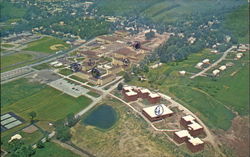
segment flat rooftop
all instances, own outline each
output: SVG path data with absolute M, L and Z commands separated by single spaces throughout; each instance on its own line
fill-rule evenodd
M 154 105 L 154 106 L 143 108 L 143 111 L 147 113 L 150 117 L 155 118 L 153 117 L 157 117 L 160 116 L 155 114 L 155 109 L 160 105 Z M 161 105 L 163 109 L 163 114 L 162 112 L 161 116 L 171 114 L 174 112 L 171 110 L 163 104 L 161 104 Z
M 192 116 L 190 115 L 188 115 L 181 118 L 184 119 L 186 121 L 190 122 L 195 120 L 196 119 Z
M 194 146 L 196 146 L 204 143 L 200 138 L 196 137 L 197 138 L 191 138 L 187 141 L 189 142 Z
M 188 128 L 191 128 L 192 130 L 196 130 L 204 128 L 199 124 L 195 122 L 193 122 L 193 123 L 188 125 Z

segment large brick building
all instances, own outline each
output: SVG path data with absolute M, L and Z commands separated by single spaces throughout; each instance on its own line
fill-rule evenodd
M 189 115 L 182 117 L 180 121 L 180 123 L 183 127 L 189 131 L 192 136 L 197 136 L 202 133 L 204 132 L 204 130 L 202 126 L 198 123 L 196 121 L 194 117 L 190 115 Z
M 163 110 L 162 114 L 158 115 L 155 112 L 156 108 L 160 105 L 156 105 L 149 107 L 143 108 L 142 113 L 145 117 L 147 117 L 152 123 L 152 121 L 156 121 L 159 120 L 164 119 L 173 115 L 173 111 L 172 111 L 167 107 L 163 104 L 161 104 L 161 106 Z
M 196 152 L 203 150 L 204 148 L 205 143 L 199 138 L 197 136 L 196 138 L 192 138 L 187 141 L 187 146 L 191 152 L 195 153 Z

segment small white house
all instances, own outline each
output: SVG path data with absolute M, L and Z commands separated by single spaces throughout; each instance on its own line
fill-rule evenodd
M 219 67 L 219 70 L 223 71 L 226 70 L 226 67 L 227 66 L 223 65 Z
M 238 59 L 242 58 L 243 54 L 244 53 L 237 53 L 236 56 L 237 60 Z
M 217 69 L 212 72 L 214 76 L 218 75 L 220 72 L 221 71 Z
M 209 59 L 205 59 L 201 62 L 205 64 L 210 64 L 210 60 Z
M 202 68 L 203 64 L 204 63 L 201 62 L 197 63 L 196 68 Z
M 186 73 L 186 71 L 179 71 L 180 76 L 181 75 L 185 75 Z

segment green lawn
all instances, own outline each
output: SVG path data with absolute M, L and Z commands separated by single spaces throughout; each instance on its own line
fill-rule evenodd
M 23 50 L 32 51 L 39 52 L 50 53 L 57 52 L 57 51 L 66 49 L 70 46 L 63 41 L 59 39 L 54 37 L 46 36 L 41 39 L 34 41 L 28 44 L 28 47 Z M 56 50 L 51 49 L 51 46 L 56 45 L 58 44 L 62 46 L 58 46 Z
M 74 98 L 59 91 L 55 89 L 51 88 L 47 86 L 48 87 L 46 87 L 40 91 L 17 101 L 11 104 L 3 106 L 2 109 L 2 113 L 9 112 L 13 112 L 17 114 L 26 120 L 30 120 L 29 119 L 28 113 L 34 111 L 38 114 L 36 119 L 44 121 L 55 121 L 64 118 L 67 114 L 72 113 L 76 113 L 82 109 L 86 107 L 91 103 L 91 99 L 88 98 L 84 96 L 81 96 L 77 98 Z
M 50 69 L 50 65 L 49 67 L 48 63 L 44 63 L 33 67 L 34 69 L 41 70 L 46 69 Z
M 89 91 L 87 94 L 97 98 L 100 97 L 100 94 L 97 93 L 92 91 Z
M 40 84 L 37 82 L 28 82 L 28 80 L 26 79 L 20 79 L 1 85 L 1 106 L 9 105 L 15 102 L 30 96 L 36 93 L 37 93 L 44 88 L 44 85 Z
M 59 72 L 60 74 L 68 76 L 69 75 L 73 73 L 73 71 L 69 69 L 61 69 Z
M 219 58 L 219 56 L 210 56 L 206 50 L 201 53 L 191 54 L 188 59 L 182 62 L 174 62 L 166 64 L 156 69 L 150 69 L 149 73 L 145 74 L 149 81 L 139 82 L 136 78 L 132 80 L 131 84 L 147 87 L 147 88 L 158 89 L 162 92 L 176 98 L 176 100 L 180 102 L 189 109 L 194 112 L 211 128 L 218 128 L 226 130 L 231 126 L 231 121 L 235 116 L 234 112 L 236 112 L 240 115 L 248 115 L 249 113 L 249 54 L 246 54 L 240 61 L 224 61 L 219 65 L 222 65 L 228 62 L 234 62 L 234 67 L 228 67 L 225 71 L 221 72 L 220 76 L 215 78 L 205 77 L 197 77 L 191 80 L 190 78 L 191 74 L 187 74 L 186 76 L 180 76 L 177 71 L 184 70 L 191 72 L 197 72 L 193 66 L 204 58 L 210 58 L 210 60 L 215 60 Z M 231 75 L 236 72 L 234 76 Z M 211 73 L 211 71 L 207 73 Z
M 81 78 L 74 75 L 73 75 L 69 77 L 73 79 L 74 79 L 83 83 L 87 82 L 87 80 Z
M 35 58 L 34 57 L 34 56 L 30 54 L 20 53 L 16 53 L 14 54 L 1 56 L 1 68 L 4 68 L 12 65 L 15 64 L 23 62 L 29 61 Z
M 244 6 L 231 13 L 230 13 L 226 16 L 226 20 L 223 23 L 223 24 L 225 28 L 230 30 L 238 39 L 240 43 L 249 43 L 249 7 L 248 5 L 244 5 Z
M 79 157 L 79 155 L 75 154 L 72 152 L 63 148 L 59 145 L 51 142 L 47 142 L 46 144 L 45 142 L 45 148 L 41 149 L 36 149 L 36 153 L 35 154 L 33 157 Z

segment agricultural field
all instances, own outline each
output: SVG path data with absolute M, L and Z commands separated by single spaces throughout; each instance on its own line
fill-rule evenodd
M 10 48 L 14 47 L 15 45 L 7 43 L 3 43 L 2 42 L 1 47 Z
M 119 118 L 115 124 L 110 129 L 106 130 L 99 129 L 94 126 L 86 125 L 80 121 L 77 125 L 70 129 L 73 135 L 71 140 L 75 145 L 79 147 L 87 150 L 91 153 L 95 153 L 97 157 L 98 156 L 107 156 L 111 157 L 124 156 L 128 157 L 131 156 L 136 156 L 139 154 L 144 157 L 175 156 L 189 156 L 190 152 L 184 147 L 178 147 L 168 140 L 164 134 L 154 132 L 148 124 L 139 116 L 134 113 L 130 108 L 118 101 L 113 99 L 108 99 L 101 103 L 104 103 L 112 107 L 117 113 Z M 207 145 L 205 150 L 201 152 L 194 154 L 193 156 L 204 156 L 211 157 L 215 155 L 211 147 Z M 83 119 L 87 116 L 87 114 Z
M 166 64 L 156 69 L 150 69 L 149 73 L 146 74 L 148 81 L 141 82 L 135 79 L 130 83 L 135 85 L 147 87 L 154 89 L 158 89 L 162 92 L 168 94 L 195 113 L 212 129 L 220 129 L 227 130 L 231 127 L 232 120 L 237 114 L 242 115 L 248 115 L 249 113 L 248 107 L 249 101 L 248 97 L 249 91 L 249 82 L 248 84 L 249 76 L 249 56 L 244 56 L 243 60 L 237 61 L 229 61 L 231 62 L 235 62 L 235 66 L 231 67 L 224 71 L 221 76 L 215 77 L 197 77 L 191 80 L 189 77 L 192 75 L 188 73 L 184 76 L 181 76 L 177 71 L 183 70 L 195 72 L 191 70 L 194 69 L 194 63 L 200 62 L 204 54 L 207 58 L 206 53 L 202 52 L 202 53 L 191 54 L 186 61 L 178 62 L 174 62 Z M 232 76 L 230 75 L 236 71 L 236 74 Z M 224 116 L 220 116 L 222 112 Z M 211 76 L 211 70 L 210 73 Z
M 233 12 L 228 14 L 226 17 L 225 21 L 223 23 L 224 28 L 229 29 L 238 39 L 240 43 L 249 43 L 249 6 L 247 5 L 245 5 Z
M 14 54 L 1 56 L 1 69 L 4 68 L 9 67 L 7 66 L 11 66 L 15 64 L 26 62 L 34 59 L 35 57 L 35 55 L 26 53 L 16 53 Z
M 34 156 L 32 157 L 79 157 L 79 155 L 75 154 L 72 152 L 63 148 L 59 145 L 55 143 L 50 142 L 46 142 L 45 144 L 45 148 L 41 149 L 36 149 L 36 152 Z
M 47 36 L 40 39 L 39 39 L 28 44 L 27 48 L 26 48 L 23 50 L 30 51 L 40 52 L 47 53 L 52 53 L 56 52 L 60 50 L 64 50 L 68 48 L 70 46 L 63 41 L 57 38 L 49 36 Z

